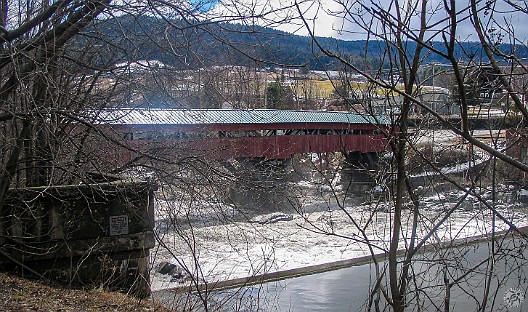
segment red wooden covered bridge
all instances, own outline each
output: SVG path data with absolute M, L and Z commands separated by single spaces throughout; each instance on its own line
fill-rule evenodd
M 162 151 L 166 154 L 174 153 L 195 156 L 204 156 L 215 159 L 244 158 L 285 159 L 295 154 L 308 153 L 341 152 L 377 153 L 389 150 L 386 137 L 383 133 L 390 130 L 390 124 L 386 118 L 341 111 L 303 111 L 259 109 L 251 110 L 225 109 L 196 109 L 188 110 L 166 109 L 137 109 L 110 109 L 99 113 L 99 125 L 110 130 L 128 147 L 142 151 Z

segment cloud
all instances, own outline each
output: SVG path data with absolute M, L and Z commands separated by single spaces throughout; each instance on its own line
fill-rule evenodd
M 217 4 L 207 13 L 219 17 L 242 21 L 238 17 L 242 16 L 246 18 L 244 22 L 273 28 L 300 35 L 307 35 L 311 32 L 317 36 L 330 37 L 348 40 L 365 39 L 368 35 L 385 33 L 390 29 L 378 19 L 380 12 L 388 13 L 396 16 L 395 0 L 373 0 L 369 1 L 353 0 L 256 0 L 209 0 Z M 488 30 L 494 28 L 497 33 L 501 31 L 505 34 L 505 28 L 510 27 L 524 42 L 528 33 L 528 15 L 518 10 L 512 10 L 512 6 L 507 1 L 493 1 L 494 14 L 484 8 L 486 1 L 479 1 L 479 17 Z M 442 40 L 441 34 L 446 31 L 449 24 L 448 15 L 444 8 L 442 0 L 429 0 L 427 4 L 427 25 L 435 25 L 427 33 L 428 38 L 435 40 Z M 470 16 L 469 0 L 456 2 L 458 12 L 457 21 L 457 38 L 462 41 L 470 41 L 477 40 Z M 422 1 L 413 0 L 399 2 L 404 4 L 399 10 L 405 18 L 408 32 L 417 32 L 420 27 L 420 17 L 418 13 Z

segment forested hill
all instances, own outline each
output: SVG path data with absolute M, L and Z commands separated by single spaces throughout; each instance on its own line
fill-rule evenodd
M 84 47 L 96 47 L 98 56 L 94 60 L 99 63 L 107 64 L 112 60 L 118 59 L 122 61 L 158 60 L 178 68 L 194 68 L 215 65 L 248 65 L 259 63 L 268 66 L 297 66 L 317 70 L 341 70 L 339 62 L 321 53 L 310 38 L 258 26 L 244 26 L 236 24 L 209 24 L 205 23 L 193 25 L 186 24 L 181 21 L 165 21 L 145 16 L 140 17 L 124 17 L 102 21 L 86 31 L 81 43 Z M 380 57 L 387 45 L 381 41 L 349 41 L 318 37 L 318 42 L 323 46 L 356 64 L 364 64 L 366 60 L 371 65 L 380 65 Z M 479 44 L 472 42 L 465 42 L 457 47 L 456 55 L 466 62 L 470 56 L 484 57 Z M 435 55 L 427 56 L 427 62 L 444 63 L 447 61 Z M 527 48 L 515 51 L 520 57 L 528 56 Z M 408 42 L 407 47 L 411 50 L 417 43 Z M 503 50 L 509 53 L 510 46 L 503 45 Z M 435 44 L 441 49 L 441 44 Z

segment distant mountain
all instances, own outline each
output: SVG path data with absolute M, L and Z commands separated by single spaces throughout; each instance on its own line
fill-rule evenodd
M 339 62 L 321 53 L 310 37 L 296 35 L 261 26 L 219 23 L 191 23 L 177 20 L 167 21 L 145 16 L 135 17 L 126 16 L 102 21 L 85 31 L 84 36 L 79 42 L 84 46 L 93 46 L 97 48 L 97 56 L 92 60 L 100 66 L 116 60 L 123 61 L 156 60 L 178 68 L 195 68 L 216 65 L 249 65 L 260 63 L 269 66 L 294 66 L 314 70 L 338 70 L 342 68 Z M 324 47 L 344 57 L 355 64 L 362 64 L 366 61 L 372 66 L 378 66 L 381 62 L 380 58 L 387 45 L 382 41 L 349 41 L 318 37 L 318 42 Z M 457 46 L 456 54 L 461 60 L 468 61 L 472 55 L 486 60 L 479 44 L 471 42 L 464 42 Z M 446 61 L 437 55 L 431 55 L 426 58 L 427 62 L 441 63 Z M 516 51 L 519 56 L 524 57 L 528 56 L 528 50 L 524 47 Z M 412 50 L 417 44 L 409 41 L 406 46 Z M 510 46 L 502 45 L 503 50 L 509 53 Z M 444 50 L 440 44 L 436 44 L 440 50 Z

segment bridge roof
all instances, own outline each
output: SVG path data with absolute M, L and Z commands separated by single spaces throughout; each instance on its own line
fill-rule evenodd
M 380 124 L 387 125 L 390 123 L 386 117 L 378 116 L 375 120 L 372 116 L 342 111 L 317 111 L 283 110 L 255 109 L 248 110 L 230 109 L 190 109 L 186 110 L 174 109 L 136 109 L 110 109 L 100 112 L 99 116 L 106 124 L 133 125 L 195 125 L 218 124 L 257 124 L 326 123 L 359 124 Z

